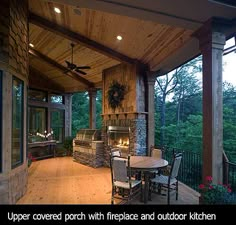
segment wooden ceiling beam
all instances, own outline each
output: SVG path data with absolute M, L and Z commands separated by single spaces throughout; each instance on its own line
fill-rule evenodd
M 29 47 L 29 53 L 34 56 L 39 58 L 55 67 L 63 72 L 67 71 L 68 69 L 62 65 L 58 63 L 52 59 L 36 50 L 31 47 Z M 67 74 L 67 75 L 88 87 L 93 87 L 94 85 L 93 83 L 82 77 L 80 75 L 73 71 L 69 71 Z
M 119 61 L 122 62 L 126 63 L 133 64 L 137 63 L 138 60 L 129 57 L 103 45 L 85 37 L 78 33 L 72 31 L 64 27 L 50 21 L 31 12 L 29 14 L 29 22 L 42 28 L 49 31 L 57 34 L 76 43 L 78 43 L 85 46 L 86 47 L 102 54 Z
M 44 74 L 30 65 L 29 68 L 29 84 L 30 88 L 38 88 L 48 90 L 64 93 L 65 91 L 63 86 L 50 79 Z

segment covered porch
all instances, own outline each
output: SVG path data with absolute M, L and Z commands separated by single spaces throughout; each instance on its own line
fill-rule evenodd
M 0 51 L 0 84 L 1 88 L 0 99 L 1 112 L 0 141 L 1 146 L 0 169 L 0 204 L 28 203 L 94 203 L 109 204 L 108 198 L 110 190 L 110 172 L 108 168 L 92 168 L 74 163 L 71 158 L 55 158 L 34 162 L 28 170 L 29 127 L 28 122 L 32 127 L 34 133 L 42 132 L 51 133 L 54 118 L 58 118 L 59 123 L 52 129 L 56 132 L 57 142 L 62 143 L 66 136 L 71 136 L 71 97 L 74 92 L 88 91 L 90 105 L 89 112 L 89 129 L 96 129 L 96 91 L 102 89 L 102 140 L 104 144 L 102 155 L 103 166 L 107 166 L 109 162 L 109 142 L 107 132 L 109 126 L 129 127 L 130 131 L 129 153 L 133 155 L 150 155 L 150 149 L 154 144 L 154 86 L 156 78 L 171 71 L 187 61 L 201 54 L 203 56 L 203 177 L 212 176 L 215 183 L 223 182 L 222 111 L 222 56 L 225 40 L 236 35 L 235 17 L 236 13 L 235 5 L 218 4 L 222 1 L 183 1 L 152 1 L 138 2 L 124 1 L 56 0 L 52 1 L 24 0 L 19 3 L 15 0 L 2 0 L 0 20 L 5 24 L 1 27 L 0 40 L 4 44 Z M 197 204 L 199 198 L 185 186 L 181 184 L 181 193 L 180 204 Z M 97 184 L 91 186 L 89 193 L 83 197 L 77 185 L 84 189 L 85 177 L 91 185 L 96 177 L 99 188 L 96 189 Z M 29 117 L 34 113 L 43 115 L 44 123 L 40 121 L 36 127 Z M 125 92 L 113 91 L 110 99 L 108 93 L 117 81 L 120 87 L 125 87 Z M 67 180 L 70 185 L 69 194 L 65 193 Z M 44 192 L 45 184 L 49 185 L 48 193 Z M 102 198 L 96 196 L 99 191 Z M 157 198 L 158 204 L 163 200 Z M 111 102 L 118 100 L 115 105 Z

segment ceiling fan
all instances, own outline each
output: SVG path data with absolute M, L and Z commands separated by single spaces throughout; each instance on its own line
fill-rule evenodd
M 77 66 L 77 65 L 73 63 L 73 49 L 75 45 L 72 43 L 71 42 L 72 53 L 71 58 L 71 62 L 70 62 L 66 60 L 65 61 L 67 65 L 67 70 L 64 72 L 66 73 L 70 71 L 74 71 L 81 74 L 85 75 L 88 74 L 81 70 L 82 69 L 91 69 L 91 67 L 89 66 Z

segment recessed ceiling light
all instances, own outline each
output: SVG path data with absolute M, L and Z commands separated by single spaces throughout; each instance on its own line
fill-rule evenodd
M 54 11 L 59 14 L 60 12 L 61 14 L 61 10 L 59 8 L 55 7 L 54 6 Z
M 122 40 L 122 36 L 118 35 L 117 38 L 118 40 Z
M 29 43 L 30 48 L 31 47 L 33 47 L 35 46 L 31 43 Z

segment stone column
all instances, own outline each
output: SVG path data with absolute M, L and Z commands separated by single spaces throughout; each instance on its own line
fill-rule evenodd
M 23 196 L 26 191 L 27 185 L 28 170 L 27 155 L 27 97 L 28 75 L 29 58 L 28 57 L 28 0 L 23 0 L 19 1 L 15 0 L 0 0 L 0 69 L 2 77 L 2 101 L 2 118 L 0 118 L 2 126 L 2 132 L 0 133 L 2 141 L 2 145 L 0 145 L 0 153 L 2 156 L 2 169 L 0 172 L 0 204 L 15 204 L 19 198 Z M 19 79 L 23 84 L 24 89 L 23 90 L 24 101 L 23 110 L 23 123 L 21 132 L 17 133 L 12 130 L 13 101 L 12 97 L 13 89 L 13 77 Z M 13 148 L 20 153 L 20 159 L 18 164 L 12 165 L 12 150 Z M 12 145 L 20 142 L 20 146 Z M 13 144 L 13 136 L 15 141 Z
M 212 176 L 214 183 L 222 182 L 223 154 L 223 120 L 222 87 L 222 62 L 223 50 L 225 42 L 225 36 L 223 33 L 217 32 L 217 27 L 215 23 L 213 28 L 213 23 L 214 22 L 210 21 L 203 26 L 196 35 L 199 39 L 200 47 L 203 57 L 203 180 L 207 176 Z
M 150 155 L 150 150 L 151 146 L 154 146 L 155 140 L 155 121 L 154 117 L 155 113 L 154 102 L 154 87 L 157 73 L 155 72 L 147 72 L 147 76 L 148 94 L 148 119 L 147 134 L 148 138 L 147 151 L 147 155 Z
M 95 129 L 96 127 L 96 100 L 97 90 L 93 88 L 91 88 L 91 90 L 90 88 L 88 92 L 89 94 L 89 105 L 90 121 L 90 129 Z

